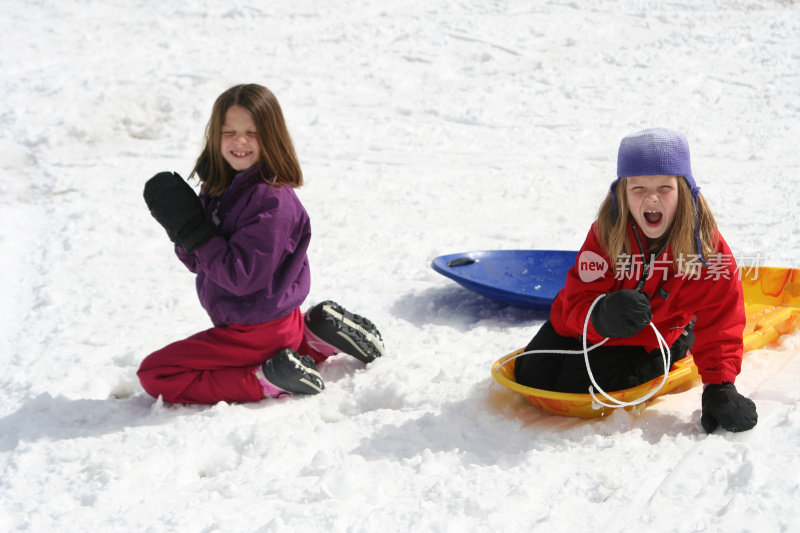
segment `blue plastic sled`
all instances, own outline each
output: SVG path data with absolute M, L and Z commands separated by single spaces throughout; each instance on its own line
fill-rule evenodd
M 514 306 L 537 309 L 549 309 L 559 290 L 564 286 L 568 270 L 575 264 L 577 251 L 537 250 L 487 250 L 445 255 L 435 258 L 432 263 L 432 268 L 441 274 L 454 280 L 466 288 L 492 299 Z

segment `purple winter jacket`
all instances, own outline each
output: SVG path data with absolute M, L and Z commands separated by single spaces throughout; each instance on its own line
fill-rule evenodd
M 188 253 L 179 246 L 175 247 L 177 255 L 189 270 L 197 274 L 196 285 L 199 299 L 215 326 L 238 324 L 253 324 L 275 320 L 286 316 L 302 304 L 310 290 L 310 274 L 307 250 L 311 236 L 310 219 L 291 186 L 272 186 L 261 179 L 257 167 L 253 167 L 236 176 L 232 184 L 220 198 L 209 198 L 201 193 L 200 198 L 207 219 L 215 226 L 217 234 L 192 253 Z

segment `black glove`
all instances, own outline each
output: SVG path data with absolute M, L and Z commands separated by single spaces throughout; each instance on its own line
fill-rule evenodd
M 651 322 L 652 316 L 649 297 L 645 293 L 630 289 L 625 289 L 605 295 L 595 306 L 591 314 L 591 322 L 598 334 L 605 337 L 620 338 L 630 337 L 635 335 Z
M 711 433 L 720 425 L 728 431 L 735 432 L 751 430 L 757 423 L 757 414 L 754 402 L 738 393 L 733 383 L 725 382 L 720 385 L 716 384 L 708 384 L 702 393 L 702 410 L 701 423 L 706 432 Z
M 214 227 L 205 219 L 199 199 L 191 187 L 178 174 L 170 172 L 160 172 L 145 183 L 144 194 L 144 199 L 152 215 L 166 230 L 171 241 L 177 244 L 188 252 L 192 252 L 215 235 Z

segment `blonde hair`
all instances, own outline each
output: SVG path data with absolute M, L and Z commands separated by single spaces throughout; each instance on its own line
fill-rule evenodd
M 717 250 L 717 226 L 711 210 L 702 194 L 698 194 L 696 204 L 693 198 L 690 186 L 686 180 L 678 176 L 677 183 L 678 201 L 674 220 L 664 236 L 656 242 L 657 246 L 671 244 L 674 270 L 680 274 L 694 274 L 702 265 L 698 262 L 707 260 Z M 630 216 L 626 191 L 627 178 L 620 178 L 613 191 L 608 194 L 599 208 L 596 223 L 598 240 L 613 264 L 617 264 L 624 253 L 632 254 L 632 244 L 628 236 L 627 227 Z M 688 261 L 695 257 L 697 261 Z
M 243 84 L 232 87 L 221 94 L 214 103 L 211 116 L 205 130 L 205 145 L 190 176 L 197 175 L 203 184 L 203 193 L 212 197 L 222 196 L 237 172 L 224 160 L 221 150 L 222 129 L 228 109 L 234 106 L 239 106 L 247 110 L 252 117 L 256 127 L 259 146 L 259 171 L 262 179 L 267 183 L 288 185 L 292 187 L 300 187 L 303 183 L 302 171 L 279 104 L 274 94 L 265 87 L 257 84 Z

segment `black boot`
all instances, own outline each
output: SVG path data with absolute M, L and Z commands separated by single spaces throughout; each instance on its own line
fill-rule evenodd
M 333 301 L 324 301 L 307 312 L 305 316 L 305 325 L 308 332 L 318 339 L 338 350 L 367 363 L 384 354 L 384 348 L 381 334 L 372 322 L 362 316 L 349 312 Z
M 290 393 L 297 394 L 312 395 L 321 392 L 325 387 L 322 379 L 312 358 L 308 356 L 301 356 L 292 349 L 286 348 L 262 364 L 262 369 L 264 376 L 272 385 Z

